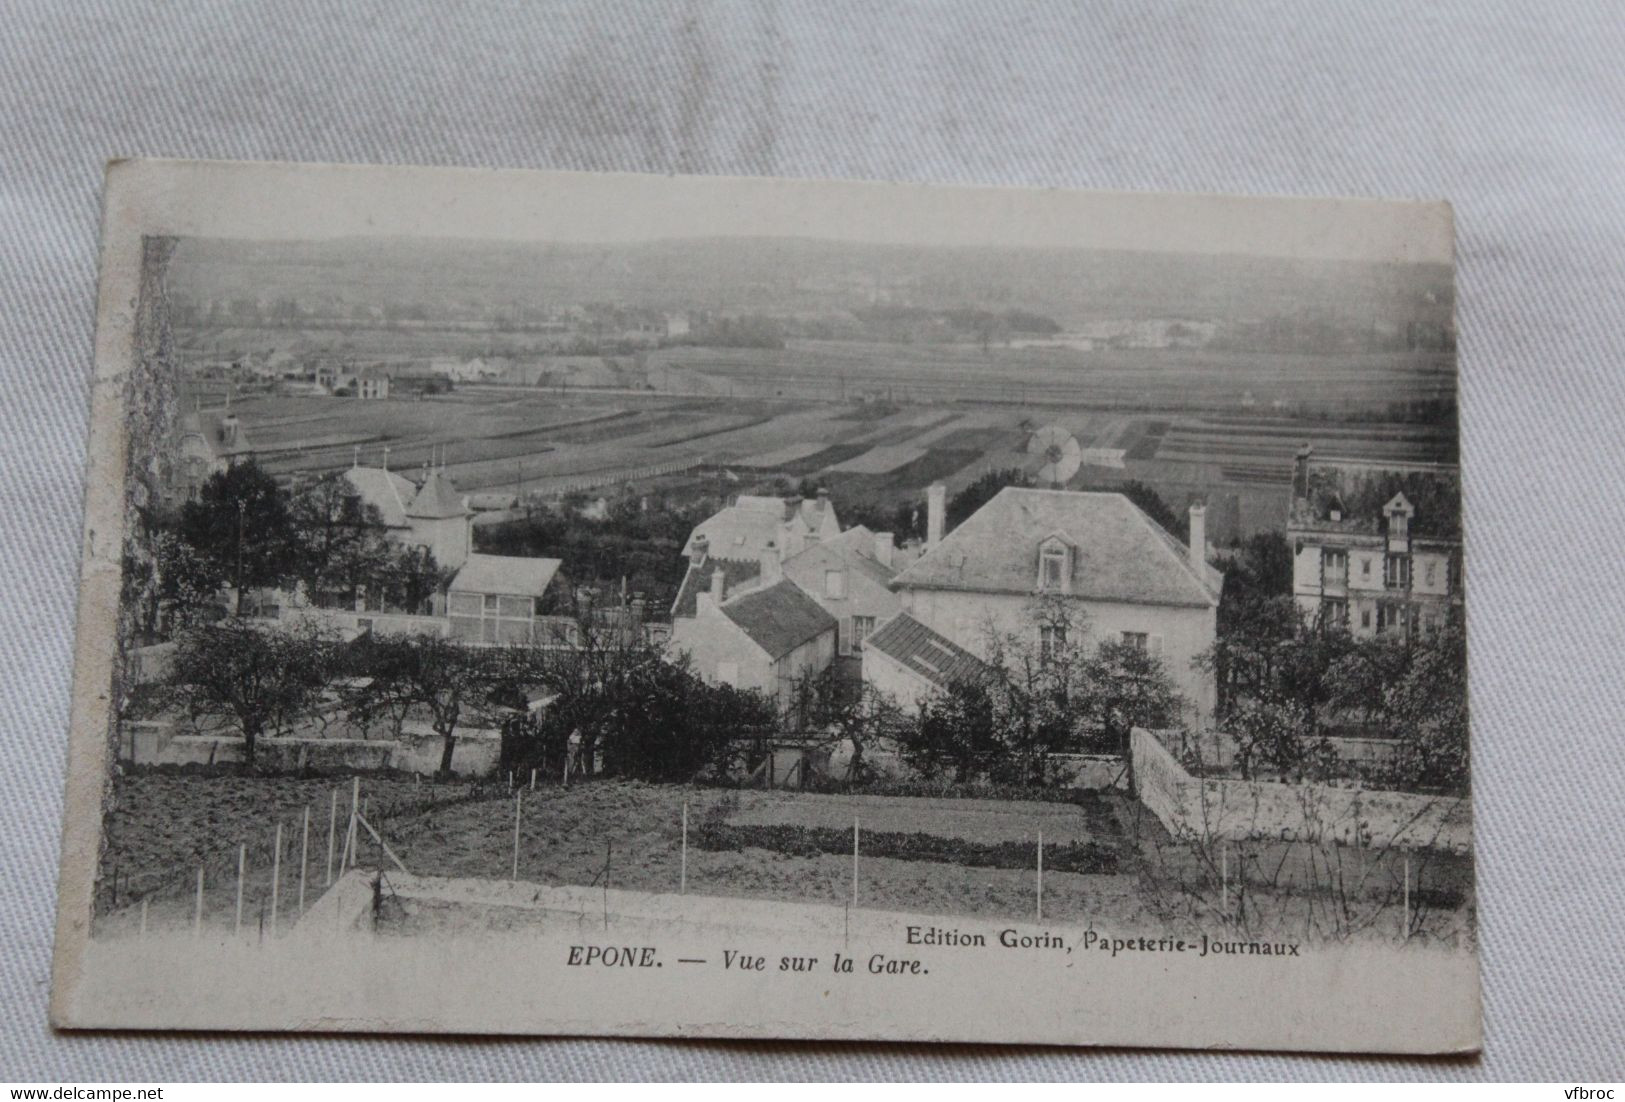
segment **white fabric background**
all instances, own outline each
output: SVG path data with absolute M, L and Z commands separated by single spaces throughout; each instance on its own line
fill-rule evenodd
M 0 620 L 0 1078 L 150 1080 L 209 1078 L 690 1078 L 1491 1077 L 1577 1080 L 1625 1076 L 1625 755 L 1621 755 L 1625 645 L 1622 375 L 1625 341 L 1625 14 L 1617 4 L 1414 3 L 938 3 L 424 3 L 64 4 L 11 0 L 0 20 L 0 455 L 0 544 L 9 580 Z M 1482 1061 L 1329 1061 L 1308 1057 L 895 1046 L 104 1035 L 55 1037 L 44 1027 L 64 757 L 102 162 L 132 154 L 876 178 L 1165 190 L 1446 197 L 1456 202 L 1482 936 L 1488 1052 Z

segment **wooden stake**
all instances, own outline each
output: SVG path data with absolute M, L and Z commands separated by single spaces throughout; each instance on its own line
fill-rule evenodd
M 360 780 L 358 776 L 353 780 L 350 816 L 347 832 L 346 850 L 348 854 L 349 867 L 354 867 L 358 860 L 358 854 L 356 818 L 360 810 Z
M 1404 857 L 1404 875 L 1401 923 L 1401 933 L 1402 939 L 1408 939 L 1410 916 L 1410 863 L 1408 850 Z
M 1043 913 L 1043 836 L 1041 830 L 1037 836 L 1036 915 L 1037 921 L 1041 922 Z
M 511 879 L 517 882 L 518 876 L 523 791 L 516 793 L 512 875 Z
M 204 869 L 200 864 L 197 875 L 195 911 L 194 916 L 194 938 L 200 937 L 203 906 L 204 878 Z
M 855 815 L 854 820 L 853 843 L 853 856 L 852 905 L 857 907 L 859 896 L 859 876 L 858 872 L 859 856 L 859 844 L 860 832 L 859 819 Z
M 333 881 L 333 869 L 335 856 L 338 791 L 336 787 L 331 792 L 329 833 L 328 838 L 325 886 L 330 887 Z
M 1221 910 L 1228 915 L 1228 847 L 1226 842 L 1222 840 L 1219 843 L 1221 851 Z
M 280 878 L 280 867 L 283 833 L 282 823 L 278 822 L 275 829 L 270 922 L 271 936 L 276 937 L 278 913 Z
M 149 900 L 143 897 L 141 905 L 140 926 L 140 937 L 144 940 L 147 934 L 148 920 L 148 908 Z
M 681 858 L 680 887 L 680 894 L 686 893 L 687 838 L 688 834 L 688 801 L 684 800 L 682 807 L 682 835 Z
M 310 808 L 307 804 L 303 810 L 303 818 L 301 842 L 301 856 L 299 878 L 298 913 L 301 917 L 305 909 L 307 868 L 308 864 L 308 848 L 310 821 Z
M 243 905 L 244 883 L 246 860 L 246 845 L 240 842 L 237 869 L 236 898 L 234 933 L 240 934 Z
M 535 788 L 537 770 L 533 767 L 530 772 L 530 780 L 529 787 L 532 792 Z

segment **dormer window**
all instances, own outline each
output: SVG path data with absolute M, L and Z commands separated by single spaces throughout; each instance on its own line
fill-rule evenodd
M 1056 537 L 1051 537 L 1043 542 L 1040 547 L 1037 587 L 1040 591 L 1063 592 L 1070 588 L 1070 548 L 1066 542 Z
M 1383 513 L 1387 520 L 1387 533 L 1391 551 L 1405 551 L 1408 539 L 1408 523 L 1414 513 L 1414 509 L 1402 492 L 1394 496 L 1383 508 Z

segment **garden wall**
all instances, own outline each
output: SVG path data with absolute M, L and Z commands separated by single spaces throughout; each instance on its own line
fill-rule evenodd
M 443 741 L 432 730 L 408 724 L 399 739 L 289 738 L 261 737 L 256 748 L 257 765 L 273 770 L 317 769 L 342 771 L 392 769 L 429 775 L 439 769 Z M 177 765 L 238 763 L 243 760 L 244 743 L 240 736 L 179 733 L 172 723 L 134 722 L 122 725 L 117 758 L 124 763 L 147 765 Z M 452 761 L 453 773 L 471 778 L 494 775 L 500 755 L 500 733 L 494 730 L 474 728 L 459 734 Z
M 1457 853 L 1471 852 L 1472 831 L 1470 808 L 1467 799 L 1379 790 L 1194 777 L 1185 770 L 1154 733 L 1137 727 L 1130 736 L 1134 786 L 1140 799 L 1176 838 L 1333 842 L 1348 845 L 1439 849 Z

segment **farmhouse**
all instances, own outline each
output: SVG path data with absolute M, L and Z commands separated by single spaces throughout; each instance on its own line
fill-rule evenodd
M 1212 678 L 1195 667 L 1195 659 L 1213 644 L 1223 575 L 1205 561 L 1205 506 L 1190 508 L 1192 547 L 1185 547 L 1121 493 L 1006 488 L 949 534 L 943 535 L 945 491 L 937 484 L 928 493 L 927 551 L 891 581 L 908 616 L 968 653 L 986 659 L 995 636 L 1027 637 L 1038 652 L 1081 642 L 1033 614 L 1035 599 L 1058 598 L 1073 618 L 1072 631 L 1096 640 L 1119 639 L 1159 655 L 1177 691 L 1187 701 L 1187 719 L 1195 725 L 1212 714 L 1216 692 Z
M 1344 626 L 1359 637 L 1383 633 L 1411 634 L 1437 629 L 1463 600 L 1459 471 L 1454 465 L 1383 463 L 1315 458 L 1307 447 L 1297 457 L 1286 532 L 1294 555 L 1294 596 L 1304 614 Z
M 674 620 L 672 642 L 675 650 L 688 654 L 697 673 L 708 682 L 756 690 L 787 700 L 795 681 L 820 674 L 833 660 L 836 648 L 837 621 L 794 583 L 783 579 L 767 584 L 759 584 L 736 595 L 728 596 L 725 567 L 715 566 L 709 572 L 710 588 L 694 593 L 695 614 Z
M 826 491 L 820 490 L 816 499 L 782 498 L 769 496 L 739 495 L 735 501 L 695 527 L 681 553 L 692 560 L 696 541 L 704 537 L 708 554 L 715 558 L 733 561 L 759 561 L 765 551 L 774 550 L 781 560 L 802 551 L 810 543 L 840 534 L 839 523 Z
M 831 538 L 813 542 L 802 551 L 778 562 L 768 562 L 769 577 L 778 572 L 805 592 L 838 622 L 837 649 L 839 655 L 862 657 L 866 639 L 878 626 L 901 610 L 901 599 L 891 588 L 894 549 L 892 533 L 875 533 L 860 524 Z
M 357 462 L 343 476 L 364 502 L 377 508 L 390 537 L 404 545 L 426 547 L 441 567 L 455 569 L 463 565 L 472 552 L 472 510 L 442 469 L 428 469 L 419 485 L 386 467 L 364 467 Z
M 470 554 L 448 588 L 447 606 L 452 638 L 468 642 L 492 644 L 541 644 L 569 642 L 565 637 L 552 638 L 549 633 L 558 625 L 543 613 L 545 595 L 557 577 L 561 563 L 558 559 Z

